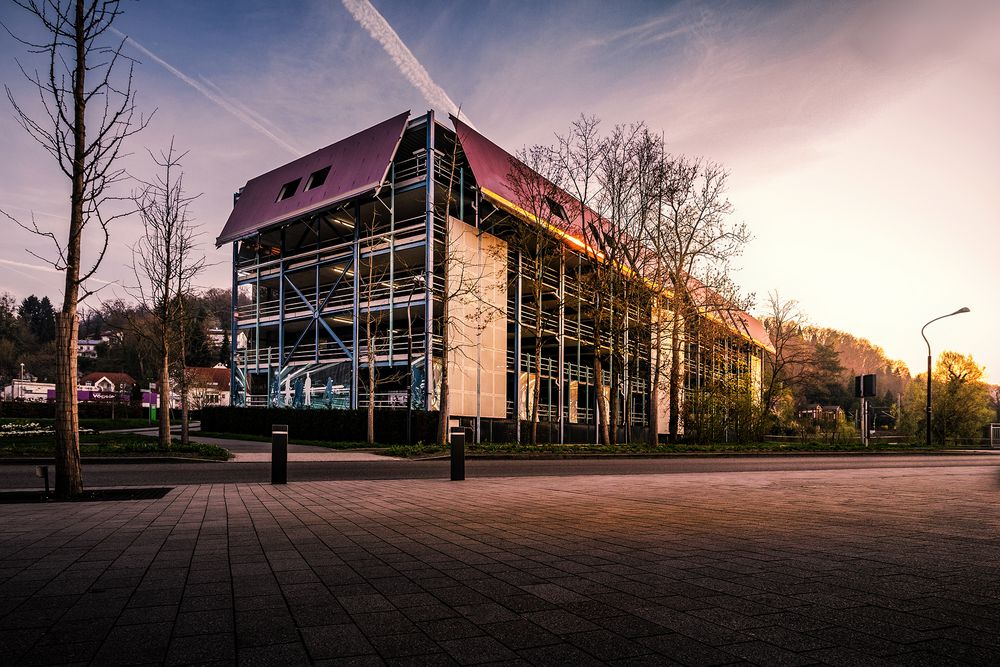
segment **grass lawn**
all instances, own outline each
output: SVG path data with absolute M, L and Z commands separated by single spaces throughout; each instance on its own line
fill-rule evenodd
M 808 442 L 791 442 L 786 441 L 742 444 L 730 443 L 716 443 L 704 445 L 682 443 L 652 447 L 645 443 L 634 443 L 609 446 L 590 444 L 545 444 L 537 445 L 510 443 L 466 444 L 466 455 L 470 457 L 481 456 L 509 456 L 519 458 L 573 456 L 634 455 L 706 454 L 799 453 L 822 452 L 848 452 L 862 454 L 939 451 L 938 447 L 928 449 L 923 444 L 875 443 L 866 448 L 858 442 L 852 443 Z M 390 456 L 405 457 L 417 457 L 446 454 L 449 449 L 436 445 L 418 444 L 414 445 L 393 445 L 380 452 Z
M 230 452 L 218 446 L 193 442 L 186 447 L 181 445 L 179 439 L 174 439 L 172 447 L 168 449 L 161 448 L 156 437 L 127 433 L 93 433 L 81 432 L 81 455 L 84 459 L 95 456 L 112 456 L 135 457 L 149 456 L 164 457 L 181 457 L 223 461 L 228 460 L 232 456 Z M 0 457 L 45 457 L 52 456 L 54 447 L 54 437 L 51 432 L 41 433 L 29 431 L 41 431 L 45 427 L 36 429 L 23 429 L 24 433 L 7 433 L 0 436 Z
M 150 423 L 147 418 L 118 418 L 113 420 L 109 418 L 81 418 L 79 422 L 80 428 L 99 432 L 103 431 L 135 428 L 156 427 L 156 422 Z M 19 418 L 0 418 L 0 426 L 8 424 L 19 424 L 36 423 L 43 427 L 53 428 L 54 418 Z

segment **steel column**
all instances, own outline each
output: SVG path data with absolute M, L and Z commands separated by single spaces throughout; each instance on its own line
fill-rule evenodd
M 254 329 L 255 343 L 255 372 L 259 374 L 260 348 L 260 264 L 261 260 L 260 247 L 260 233 L 258 232 L 256 238 L 256 249 L 255 253 L 256 257 L 255 282 L 254 291 L 255 313 Z M 270 363 L 269 361 L 268 373 L 270 373 Z
M 360 265 L 360 203 L 355 202 L 353 256 L 354 277 L 352 307 L 353 318 L 352 331 L 352 365 L 351 394 L 350 403 L 351 409 L 357 409 L 358 405 L 359 381 L 359 358 L 358 349 L 359 345 L 360 281 L 361 270 Z
M 522 343 L 521 339 L 522 293 L 522 254 L 518 250 L 515 265 L 516 274 L 515 283 L 515 310 L 514 325 L 515 329 L 514 344 L 514 409 L 515 431 L 515 441 L 520 444 L 521 440 L 521 430 L 520 407 L 521 398 L 520 391 L 521 355 Z
M 434 379 L 433 366 L 432 333 L 434 306 L 433 302 L 434 222 L 435 191 L 433 178 L 435 137 L 434 124 L 434 110 L 429 110 L 427 114 L 425 161 L 426 159 L 425 228 L 426 239 L 425 252 L 425 311 L 424 315 L 425 361 L 425 386 L 424 409 L 430 411 L 432 404 Z M 447 291 L 447 284 L 443 287 Z
M 239 241 L 234 241 L 232 245 L 232 273 L 231 302 L 230 339 L 230 405 L 234 404 L 234 399 L 236 395 L 236 359 L 237 339 L 238 275 L 238 247 Z
M 558 391 L 557 395 L 558 409 L 559 444 L 564 444 L 565 438 L 565 379 L 564 375 L 565 369 L 565 252 L 560 249 L 559 264 L 558 309 L 558 367 L 557 372 Z
M 389 302 L 388 325 L 388 355 L 390 369 L 394 364 L 394 341 L 395 337 L 394 330 L 395 288 L 395 201 L 395 162 L 390 167 L 389 185 L 390 203 L 389 209 L 390 219 L 389 275 Z
M 478 445 L 481 441 L 481 390 L 482 368 L 482 328 L 480 327 L 477 334 L 478 338 L 477 353 L 476 396 L 476 408 L 474 442 Z M 478 191 L 474 194 L 477 202 L 474 211 L 474 221 L 477 232 L 478 253 L 480 258 L 482 257 L 482 230 L 480 229 Z M 464 167 L 460 171 L 460 212 L 464 217 Z
M 284 374 L 284 368 L 285 364 L 284 355 L 284 344 L 285 328 L 284 324 L 285 308 L 285 276 L 286 232 L 287 227 L 283 227 L 280 231 L 280 247 L 278 280 L 279 284 L 279 304 L 278 327 L 278 394 L 281 395 L 281 384 Z

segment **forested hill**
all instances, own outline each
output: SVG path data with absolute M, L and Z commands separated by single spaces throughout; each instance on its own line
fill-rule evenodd
M 835 329 L 824 327 L 807 326 L 802 329 L 802 339 L 815 349 L 814 367 L 809 379 L 802 388 L 805 402 L 839 404 L 846 407 L 853 403 L 853 379 L 855 375 L 877 374 L 878 396 L 885 403 L 895 402 L 911 381 L 910 371 L 905 363 L 889 358 L 881 347 L 866 339 Z

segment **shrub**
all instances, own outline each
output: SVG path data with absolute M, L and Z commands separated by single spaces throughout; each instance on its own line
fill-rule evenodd
M 230 407 L 212 406 L 203 408 L 201 412 L 201 429 L 207 432 L 264 435 L 270 434 L 273 424 L 284 424 L 288 426 L 291 440 L 343 441 L 365 442 L 367 433 L 367 410 L 335 410 L 252 407 Z M 377 442 L 385 444 L 405 443 L 407 411 L 398 409 L 382 409 L 375 412 L 375 436 Z M 438 420 L 438 412 L 412 411 L 412 438 L 414 442 L 431 442 L 435 439 Z

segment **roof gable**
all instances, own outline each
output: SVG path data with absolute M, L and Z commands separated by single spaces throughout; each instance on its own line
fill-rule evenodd
M 242 238 L 274 224 L 347 199 L 351 197 L 376 188 L 383 182 L 406 126 L 409 115 L 408 111 L 248 181 L 215 244 L 220 245 Z M 318 176 L 328 167 L 321 184 L 308 189 L 310 178 L 314 173 Z

